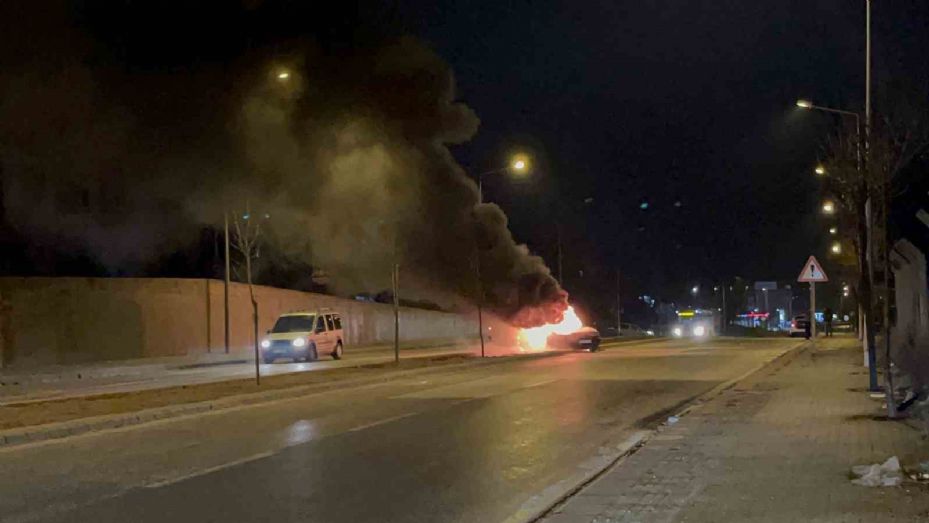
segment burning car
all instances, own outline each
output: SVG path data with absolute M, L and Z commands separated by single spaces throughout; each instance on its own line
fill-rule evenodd
M 558 324 L 549 324 L 521 330 L 518 337 L 518 342 L 521 347 L 532 349 L 542 349 L 546 347 L 565 349 L 579 349 L 593 352 L 599 349 L 601 339 L 599 331 L 592 327 L 584 326 L 572 307 L 569 306 L 565 313 L 564 318 Z
M 565 334 L 555 333 L 551 334 L 547 340 L 548 346 L 553 348 L 586 350 L 593 352 L 598 351 L 601 339 L 599 331 L 595 328 L 587 326 L 582 326 L 581 328 L 573 332 Z

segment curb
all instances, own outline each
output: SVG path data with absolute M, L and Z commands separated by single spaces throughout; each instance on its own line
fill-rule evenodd
M 0 431 L 0 450 L 28 444 L 66 438 L 72 436 L 138 425 L 161 420 L 240 407 L 245 407 L 282 400 L 300 398 L 342 387 L 383 384 L 410 376 L 464 370 L 468 368 L 561 356 L 571 353 L 567 351 L 550 351 L 542 353 L 492 357 L 461 363 L 396 371 L 382 376 L 366 377 L 305 385 L 300 385 L 267 391 L 233 395 L 206 401 L 161 407 L 111 415 L 96 416 L 15 429 Z
M 569 488 L 545 507 L 524 515 L 521 510 L 509 518 L 504 523 L 540 523 L 557 508 L 567 502 L 589 485 L 618 466 L 628 457 L 634 454 L 648 443 L 651 438 L 660 432 L 664 422 L 654 428 L 637 432 L 628 440 L 619 446 L 621 452 L 597 470 L 593 471 Z M 778 368 L 782 368 L 814 346 L 808 341 L 804 341 L 771 360 L 761 364 L 741 375 L 720 384 L 708 391 L 688 399 L 676 407 L 672 406 L 669 412 L 676 412 L 670 416 L 680 418 L 703 405 L 744 380 L 755 374 L 780 364 Z

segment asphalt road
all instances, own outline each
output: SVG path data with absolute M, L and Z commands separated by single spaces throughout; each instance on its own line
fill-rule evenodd
M 263 521 L 386 522 L 505 521 L 539 504 L 571 478 L 597 467 L 624 438 L 692 398 L 757 367 L 796 345 L 794 341 L 764 340 L 691 342 L 684 340 L 625 346 L 595 354 L 579 353 L 468 368 L 230 410 L 0 450 L 0 521 L 148 522 Z

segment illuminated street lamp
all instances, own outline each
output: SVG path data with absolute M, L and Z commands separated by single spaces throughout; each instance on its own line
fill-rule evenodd
M 692 287 L 691 292 L 692 295 L 695 296 L 697 295 L 699 291 L 699 287 L 695 285 L 695 286 Z
M 830 215 L 835 213 L 835 206 L 834 202 L 828 200 L 822 203 L 822 212 L 825 214 Z
M 838 242 L 833 242 L 830 249 L 833 254 L 840 254 L 842 251 L 841 244 Z
M 869 133 L 871 117 L 871 97 L 870 93 L 871 77 L 870 15 L 871 11 L 871 0 L 866 0 L 866 7 L 866 68 L 865 109 L 863 115 L 856 112 L 818 106 L 807 100 L 800 100 L 796 102 L 797 107 L 831 113 L 840 115 L 844 117 L 851 116 L 855 118 L 855 131 L 856 165 L 859 181 L 862 185 L 866 184 L 863 164 L 862 149 L 862 134 L 865 136 L 865 140 L 869 140 Z M 876 357 L 873 343 L 868 343 L 869 389 L 873 391 L 877 390 Z M 865 221 L 864 233 L 861 239 L 864 244 L 869 244 L 872 236 L 872 220 L 866 216 L 858 216 Z M 866 253 L 862 251 L 859 254 L 859 275 L 863 279 L 868 271 Z M 865 122 L 865 132 L 862 133 L 862 122 L 863 118 Z M 888 405 L 892 405 L 893 401 L 888 401 Z M 870 303 L 865 305 L 870 308 Z M 867 145 L 863 149 L 868 150 Z M 887 397 L 892 398 L 893 394 Z
M 829 233 L 832 235 L 836 235 L 838 231 L 837 227 L 834 226 L 829 228 Z
M 285 70 L 281 70 L 277 73 L 276 78 L 281 81 L 285 81 L 289 79 L 290 77 L 290 73 L 288 70 L 284 69 Z
M 530 169 L 530 157 L 524 154 L 516 154 L 511 159 L 509 163 L 503 167 L 478 174 L 479 196 L 479 203 L 483 203 L 483 180 L 484 176 L 510 171 L 511 173 L 522 175 L 527 173 Z
M 817 175 L 824 175 L 826 172 L 825 167 L 822 165 L 817 165 L 814 170 Z
M 516 174 L 524 174 L 528 172 L 530 167 L 530 159 L 528 155 L 522 154 L 516 154 L 511 158 L 509 164 L 500 168 L 478 174 L 479 204 L 483 202 L 483 180 L 484 176 L 509 171 Z M 478 251 L 476 258 L 475 270 L 479 287 L 478 308 L 478 322 L 481 350 L 481 357 L 485 357 L 485 348 L 482 313 L 482 305 L 484 297 L 484 291 L 481 281 L 481 272 L 480 255 Z

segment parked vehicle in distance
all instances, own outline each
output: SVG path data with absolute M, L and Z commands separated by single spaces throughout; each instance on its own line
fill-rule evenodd
M 262 359 L 266 363 L 271 363 L 280 358 L 287 358 L 296 361 L 313 361 L 318 359 L 320 354 L 328 354 L 335 360 L 341 359 L 344 348 L 342 324 L 340 315 L 328 309 L 321 309 L 313 311 L 303 311 L 287 313 L 280 316 L 272 329 L 267 332 L 267 336 L 260 342 Z
M 565 334 L 551 334 L 548 338 L 548 346 L 553 348 L 586 350 L 592 352 L 599 350 L 601 339 L 599 331 L 595 327 L 584 326 L 571 333 Z
M 793 317 L 790 325 L 789 334 L 790 337 L 806 337 L 809 330 L 809 321 L 806 314 L 798 314 Z

